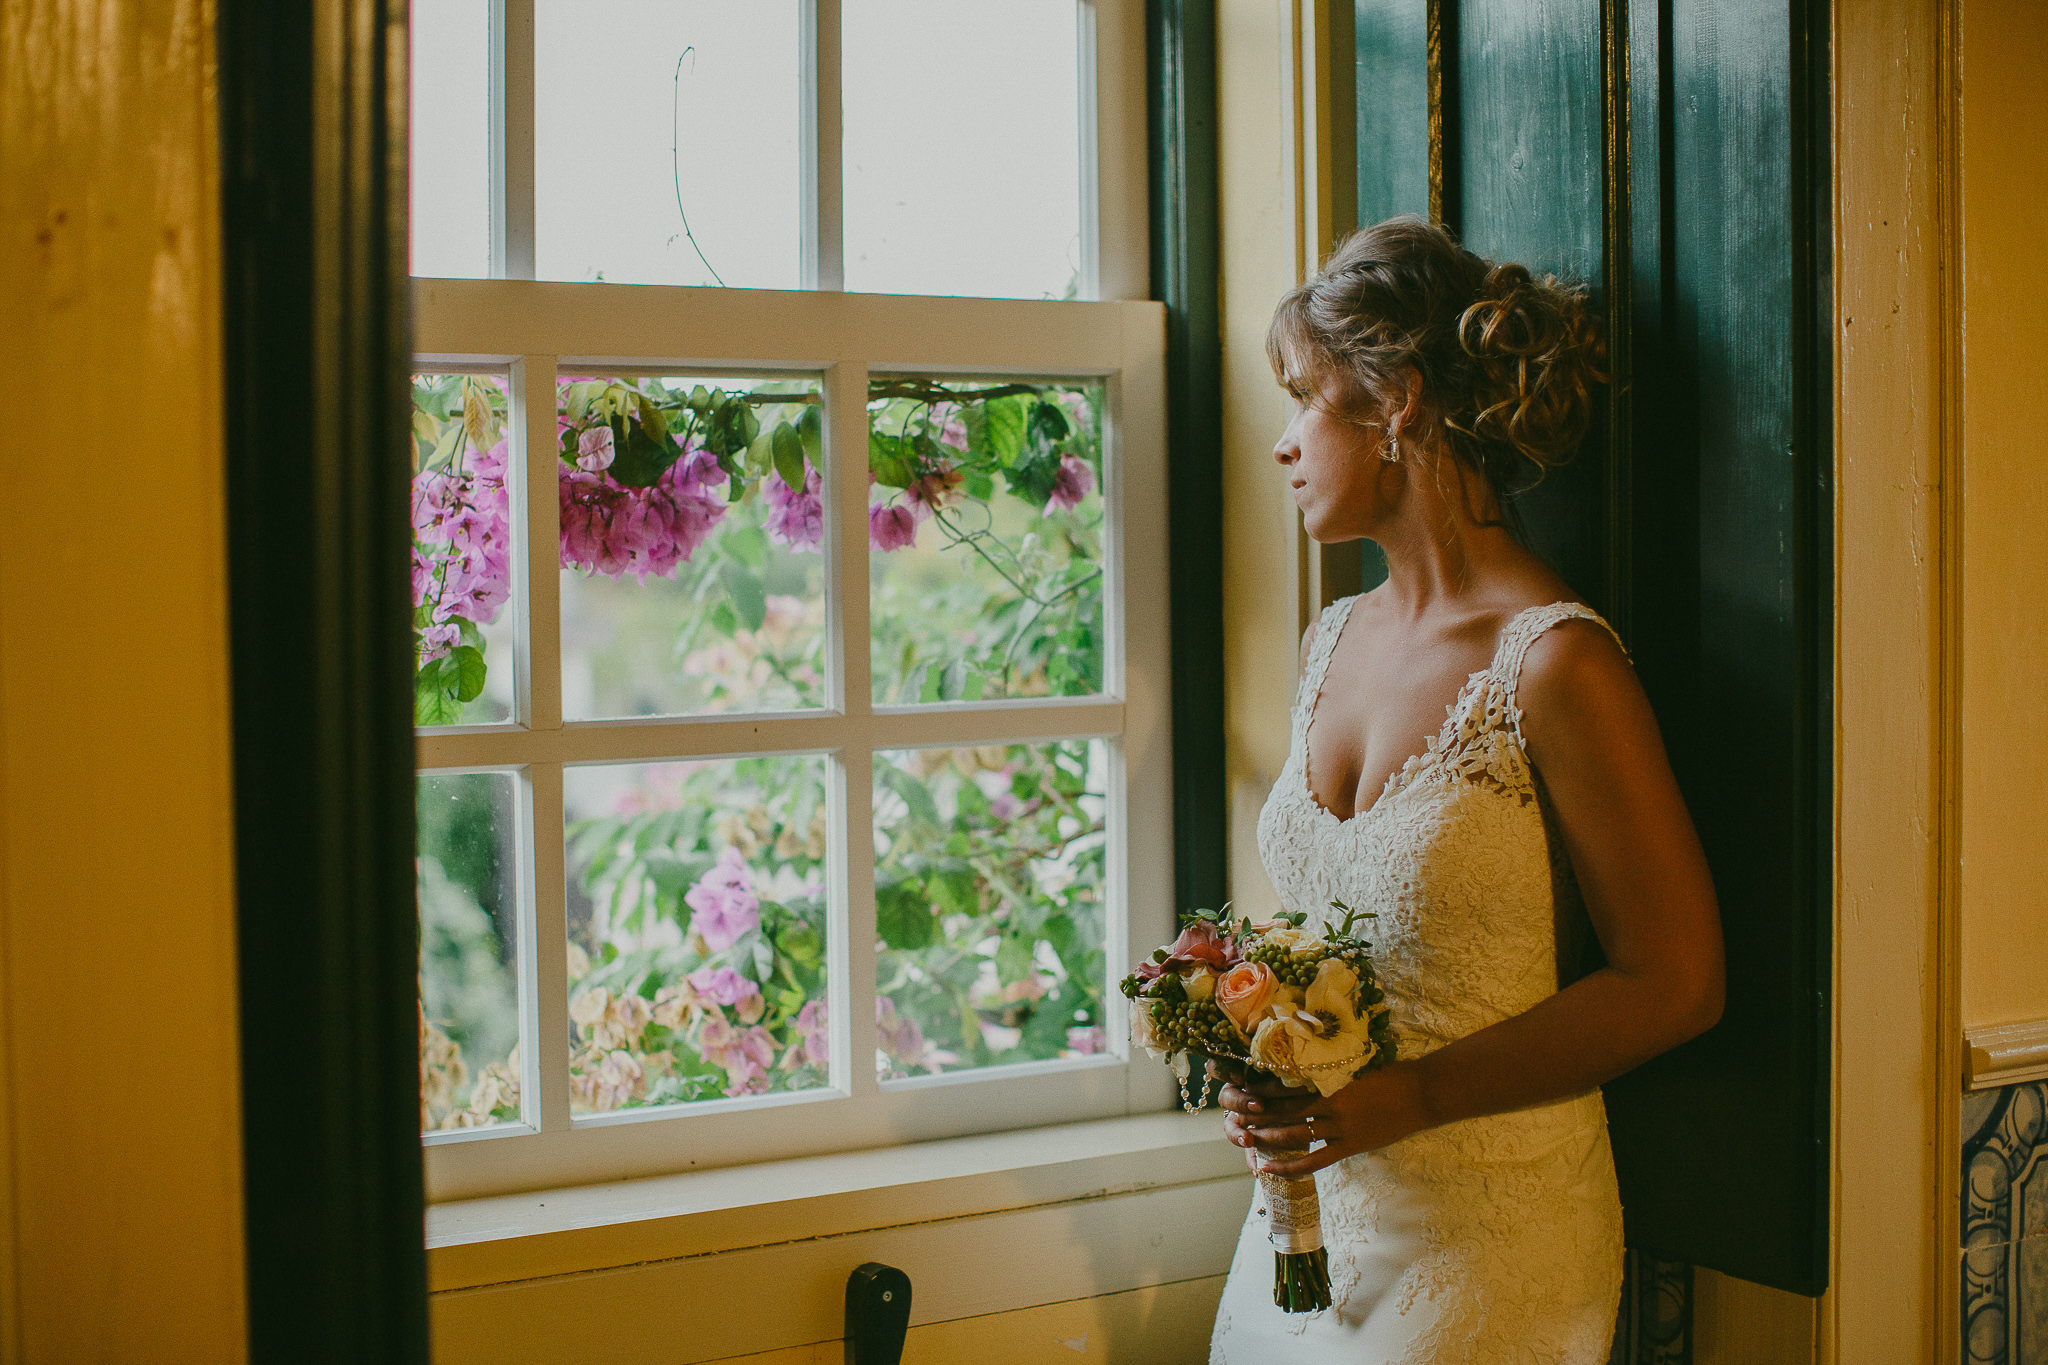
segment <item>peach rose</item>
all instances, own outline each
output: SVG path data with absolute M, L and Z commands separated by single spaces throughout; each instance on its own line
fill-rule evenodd
M 1214 1001 L 1241 1033 L 1251 1035 L 1253 1023 L 1271 999 L 1278 983 L 1272 971 L 1264 963 L 1241 963 L 1222 976 L 1215 986 Z

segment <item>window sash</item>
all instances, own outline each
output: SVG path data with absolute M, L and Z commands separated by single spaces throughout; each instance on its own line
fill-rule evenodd
M 1148 297 L 1147 126 L 1145 112 L 1144 0 L 1078 0 L 1076 7 L 1080 201 L 1080 297 L 1085 300 Z M 533 280 L 535 273 L 535 0 L 493 0 L 490 21 L 491 270 L 495 279 Z M 806 290 L 837 291 L 843 288 L 842 109 L 840 95 L 840 0 L 798 0 L 799 138 L 801 277 Z
M 416 740 L 421 771 L 486 767 L 519 771 L 530 814 L 531 885 L 522 894 L 522 942 L 533 943 L 521 981 L 537 1043 L 523 1058 L 539 1131 L 496 1129 L 462 1141 L 428 1138 L 429 1195 L 437 1201 L 1156 1110 L 1173 1095 L 1165 1069 L 1119 1056 L 984 1069 L 883 1084 L 874 1073 L 873 756 L 875 750 L 1096 737 L 1110 743 L 1107 975 L 1112 982 L 1171 932 L 1163 306 L 1136 302 L 1044 302 L 517 281 L 415 281 L 416 368 L 509 370 L 514 518 L 525 534 L 514 568 L 517 676 L 514 723 L 425 729 Z M 555 378 L 568 371 L 807 373 L 823 376 L 827 499 L 827 623 L 833 643 L 827 706 L 816 711 L 568 722 L 561 717 Z M 570 1119 L 562 769 L 572 764 L 781 752 L 829 754 L 828 817 L 836 834 L 828 872 L 828 1004 L 835 1021 L 831 1086 L 790 1094 Z M 1109 646 L 1103 695 L 904 707 L 872 705 L 868 656 L 867 387 L 870 374 L 1101 379 L 1105 386 L 1106 577 L 1105 633 Z M 1114 1040 L 1126 1036 L 1125 1001 L 1106 991 L 1103 1026 Z

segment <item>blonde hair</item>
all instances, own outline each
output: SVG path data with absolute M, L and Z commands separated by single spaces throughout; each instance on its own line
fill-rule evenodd
M 1303 402 L 1326 401 L 1335 416 L 1363 425 L 1380 426 L 1380 414 L 1407 404 L 1409 367 L 1419 376 L 1424 421 L 1438 425 L 1455 457 L 1485 478 L 1498 498 L 1522 493 L 1575 453 L 1592 422 L 1594 385 L 1605 381 L 1604 348 L 1582 287 L 1535 276 L 1519 263 L 1493 263 L 1462 247 L 1448 230 L 1405 215 L 1362 229 L 1345 240 L 1317 274 L 1282 297 L 1268 330 L 1267 351 L 1277 377 Z

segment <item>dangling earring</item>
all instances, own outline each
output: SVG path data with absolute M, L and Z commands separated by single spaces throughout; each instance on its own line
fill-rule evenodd
M 1384 462 L 1397 463 L 1400 459 L 1398 425 L 1391 425 L 1386 428 L 1387 434 L 1380 447 L 1379 456 Z

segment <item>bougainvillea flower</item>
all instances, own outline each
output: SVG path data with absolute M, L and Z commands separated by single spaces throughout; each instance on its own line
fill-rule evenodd
M 1069 510 L 1078 505 L 1095 487 L 1094 474 L 1087 464 L 1074 455 L 1062 455 L 1053 487 L 1044 511 L 1047 516 L 1055 509 Z
M 643 584 L 648 576 L 667 577 L 698 548 L 727 512 L 727 503 L 704 494 L 695 480 L 701 472 L 689 461 L 679 461 L 648 489 L 628 489 L 604 476 L 562 466 L 558 482 L 561 506 L 560 553 L 562 566 L 618 579 L 632 573 Z
M 615 460 L 615 435 L 610 425 L 598 425 L 583 431 L 578 438 L 578 454 L 575 462 L 578 468 L 589 473 L 599 473 L 609 468 Z
M 870 507 L 870 540 L 873 550 L 892 551 L 914 544 L 918 525 L 921 519 L 918 513 L 924 506 L 920 502 L 905 506 L 881 505 Z
M 823 533 L 822 486 L 818 471 L 807 467 L 802 491 L 791 490 L 778 473 L 771 473 L 764 481 L 768 511 L 764 522 L 765 528 L 772 539 L 799 551 L 816 551 L 821 544 Z
M 738 1006 L 747 996 L 759 997 L 761 993 L 758 985 L 728 966 L 702 968 L 689 974 L 687 978 L 690 987 L 699 995 L 714 1000 L 720 1005 L 730 1007 Z
M 904 491 L 912 501 L 935 511 L 943 510 L 957 500 L 957 490 L 964 480 L 964 474 L 951 464 L 942 462 L 926 466 L 925 472 Z
M 694 911 L 691 926 L 714 951 L 723 951 L 759 925 L 758 901 L 739 850 L 728 845 L 722 850 L 716 863 L 684 896 L 685 903 Z

